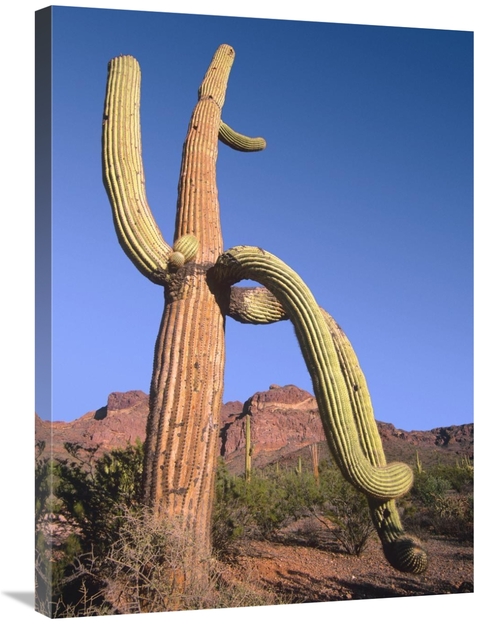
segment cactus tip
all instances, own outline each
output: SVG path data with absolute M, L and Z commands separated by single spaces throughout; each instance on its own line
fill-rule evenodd
M 421 574 L 426 571 L 428 564 L 428 557 L 426 552 L 423 548 L 419 541 L 415 538 L 407 536 L 403 536 L 393 542 L 385 543 L 383 546 L 385 556 L 387 560 L 393 567 L 402 572 L 417 574 Z

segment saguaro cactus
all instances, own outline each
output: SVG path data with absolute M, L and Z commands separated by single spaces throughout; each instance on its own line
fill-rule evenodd
M 252 455 L 251 430 L 251 415 L 247 413 L 245 423 L 245 477 L 246 481 L 250 481 L 252 468 L 251 461 Z
M 139 110 L 140 92 L 140 67 L 133 57 L 123 56 L 113 59 L 109 65 L 103 129 L 103 159 L 104 181 L 113 210 L 114 222 L 119 241 L 126 254 L 144 275 L 165 288 L 165 307 L 155 348 L 145 449 L 144 488 L 145 502 L 158 512 L 184 519 L 186 527 L 194 532 L 200 556 L 208 555 L 210 548 L 210 522 L 219 430 L 219 415 L 223 392 L 224 340 L 223 292 L 215 290 L 207 279 L 207 272 L 223 250 L 215 173 L 219 132 L 223 135 L 224 142 L 240 150 L 263 149 L 265 141 L 245 138 L 221 122 L 221 111 L 234 52 L 230 46 L 224 45 L 217 50 L 199 90 L 199 99 L 191 117 L 182 157 L 173 249 L 164 241 L 152 216 L 146 197 L 141 151 Z
M 181 520 L 196 539 L 199 561 L 210 555 L 210 524 L 224 368 L 224 319 L 226 315 L 243 323 L 271 323 L 289 318 L 293 322 L 313 383 L 328 443 L 344 476 L 367 496 L 387 556 L 392 565 L 415 573 L 423 570 L 423 557 L 414 556 L 415 543 L 395 555 L 392 545 L 403 535 L 393 500 L 410 489 L 413 475 L 405 464 L 386 464 L 372 412 L 360 409 L 353 399 L 351 374 L 355 367 L 349 349 L 347 359 L 342 357 L 341 341 L 299 276 L 273 255 L 253 247 L 238 247 L 223 253 L 216 180 L 217 140 L 239 151 L 257 151 L 266 147 L 263 138 L 252 139 L 234 131 L 220 118 L 235 50 L 222 44 L 216 52 L 201 85 L 183 149 L 173 247 L 167 244 L 158 230 L 146 199 L 139 124 L 140 70 L 137 61 L 128 55 L 115 58 L 109 64 L 103 127 L 103 172 L 105 185 L 112 207 L 116 232 L 122 248 L 141 273 L 165 289 L 165 307 L 155 348 L 144 464 L 144 502 L 157 513 Z M 233 284 L 248 277 L 264 285 L 257 288 L 238 288 Z

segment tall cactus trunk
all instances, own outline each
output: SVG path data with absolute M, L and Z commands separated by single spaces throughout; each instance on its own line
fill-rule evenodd
M 222 401 L 225 354 L 224 335 L 224 317 L 217 301 L 217 293 L 210 291 L 206 273 L 223 250 L 216 179 L 216 163 L 221 112 L 228 78 L 234 56 L 232 48 L 223 45 L 216 53 L 199 91 L 199 100 L 193 112 L 184 146 L 179 183 L 175 241 L 188 234 L 195 235 L 200 245 L 195 261 L 173 274 L 165 290 L 165 308 L 156 345 L 145 450 L 144 491 L 145 502 L 155 510 L 172 518 L 181 518 L 195 537 L 198 554 L 204 557 L 210 553 L 210 523 L 217 454 L 220 409 Z
M 214 297 L 207 289 L 202 276 L 193 277 L 191 295 L 182 300 L 167 301 L 156 345 L 145 451 L 144 474 L 144 502 L 159 513 L 178 519 L 182 518 L 188 530 L 193 532 L 199 553 L 208 555 L 210 548 L 210 521 L 219 428 L 219 416 L 222 397 L 224 360 L 223 319 Z

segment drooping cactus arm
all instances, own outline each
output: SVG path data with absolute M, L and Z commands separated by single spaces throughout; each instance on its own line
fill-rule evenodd
M 339 325 L 325 310 L 321 309 L 338 357 L 340 368 L 345 380 L 362 451 L 373 466 L 386 466 L 385 455 L 373 412 L 371 400 L 365 378 L 352 345 Z M 367 496 L 372 519 L 382 544 L 385 555 L 390 564 L 400 571 L 420 574 L 426 570 L 428 562 L 427 554 L 416 538 L 405 533 L 394 498 L 384 502 Z M 267 288 L 244 288 L 232 286 L 228 315 L 241 323 L 266 324 L 288 319 L 288 315 L 282 305 Z
M 214 272 L 218 279 L 234 283 L 242 279 L 252 279 L 267 287 L 280 302 L 293 323 L 305 361 L 311 376 L 326 437 L 333 455 L 346 479 L 366 495 L 380 501 L 385 501 L 402 496 L 411 488 L 413 477 L 411 469 L 404 464 L 396 463 L 378 467 L 372 465 L 362 451 L 345 381 L 330 333 L 320 309 L 306 285 L 294 271 L 273 255 L 259 248 L 242 246 L 232 248 L 220 256 L 214 268 Z
M 245 152 L 260 151 L 266 148 L 266 143 L 265 139 L 258 137 L 254 138 L 248 137 L 235 131 L 222 120 L 219 129 L 219 139 L 221 142 L 235 150 Z
M 353 413 L 360 440 L 361 446 L 365 455 L 374 466 L 382 466 L 386 465 L 385 455 L 373 412 L 371 400 L 367 384 L 354 350 L 349 340 L 339 325 L 325 310 L 320 309 L 334 343 L 341 369 L 345 378 L 350 401 L 353 408 Z
M 145 178 L 142 160 L 139 105 L 140 107 L 140 82 L 141 78 L 139 64 L 132 56 L 121 56 L 111 60 L 108 66 L 108 75 L 103 122 L 102 148 L 103 160 L 103 180 L 112 208 L 115 227 L 119 241 L 124 251 L 140 272 L 154 282 L 161 284 L 165 283 L 169 259 L 172 249 L 164 240 L 151 213 L 146 196 L 145 187 Z
M 342 329 L 326 311 L 321 310 L 333 340 L 346 383 L 362 450 L 373 466 L 385 466 L 387 462 L 374 416 L 372 404 L 367 384 L 353 347 Z M 421 573 L 426 570 L 428 563 L 428 556 L 416 538 L 405 533 L 400 519 L 395 500 L 391 500 L 384 502 L 368 497 L 369 506 L 372 519 L 382 544 L 386 558 L 395 568 L 404 572 Z

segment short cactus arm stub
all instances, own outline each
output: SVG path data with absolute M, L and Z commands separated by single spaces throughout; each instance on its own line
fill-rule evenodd
M 271 292 L 266 287 L 241 287 L 233 286 L 230 293 L 229 306 L 226 314 L 238 322 L 245 324 L 268 324 L 288 319 L 288 315 L 281 304 Z
M 235 131 L 229 126 L 225 122 L 221 121 L 219 132 L 219 140 L 226 145 L 231 148 L 238 151 L 247 152 L 262 151 L 266 146 L 266 141 L 260 137 L 252 138 L 239 133 Z

